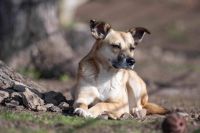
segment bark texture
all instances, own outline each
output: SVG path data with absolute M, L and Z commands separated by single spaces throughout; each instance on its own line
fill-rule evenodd
M 60 27 L 60 23 L 58 17 L 59 5 L 57 0 L 0 0 L 0 26 L 1 24 L 0 33 L 0 43 L 1 47 L 0 52 L 0 59 L 4 61 L 14 68 L 16 69 L 23 68 L 33 67 L 40 71 L 41 76 L 48 77 L 52 77 L 60 75 L 64 73 L 74 74 L 75 69 L 68 64 L 73 64 L 72 62 L 74 55 L 71 48 L 67 42 Z

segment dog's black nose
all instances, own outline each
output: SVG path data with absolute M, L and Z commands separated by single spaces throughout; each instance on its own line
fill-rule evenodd
M 126 61 L 129 66 L 131 66 L 135 64 L 135 59 L 131 58 L 127 58 Z

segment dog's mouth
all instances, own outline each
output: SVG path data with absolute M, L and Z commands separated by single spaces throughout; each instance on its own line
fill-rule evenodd
M 135 65 L 135 60 L 132 58 L 125 58 L 121 59 L 117 58 L 119 59 L 113 60 L 111 62 L 112 66 L 116 69 L 129 69 L 133 70 Z
M 133 70 L 135 65 L 129 66 L 123 64 L 113 63 L 112 62 L 112 66 L 116 69 L 129 69 Z

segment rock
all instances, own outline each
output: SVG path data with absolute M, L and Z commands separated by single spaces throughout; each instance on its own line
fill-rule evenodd
M 22 76 L 11 69 L 5 64 L 1 61 L 0 62 L 0 102 L 1 104 L 3 100 L 5 104 L 5 105 L 11 107 L 16 107 L 20 105 L 23 105 L 29 109 L 37 111 L 38 110 L 45 110 L 41 107 L 39 107 L 44 105 L 44 101 L 41 99 L 42 95 L 41 93 L 44 89 L 44 88 L 37 84 L 33 82 L 28 79 L 23 78 L 23 76 Z
M 61 113 L 68 115 L 72 115 L 73 117 L 74 113 L 74 108 L 72 106 L 68 106 L 70 107 L 66 110 L 62 110 L 64 111 Z
M 193 120 L 200 121 L 200 114 L 198 113 L 192 113 L 191 117 Z
M 177 112 L 184 112 L 184 108 L 182 107 L 177 107 L 179 108 L 175 108 L 174 111 Z
M 9 97 L 9 93 L 5 91 L 1 90 L 0 91 L 0 103 L 2 103 L 5 99 Z
M 55 106 L 50 106 L 52 107 L 48 108 L 48 111 L 55 112 L 62 112 L 62 111 L 59 107 Z
M 145 109 L 141 109 L 143 110 L 135 111 L 134 110 L 133 116 L 137 118 L 141 119 L 145 117 L 147 113 L 147 110 Z
M 180 116 L 185 117 L 189 117 L 189 114 L 185 112 L 177 112 Z
M 18 101 L 20 105 L 21 104 L 22 106 L 23 102 L 22 99 L 22 95 L 21 94 L 17 92 L 13 92 L 12 94 L 11 92 L 11 97 L 10 95 L 11 99 Z
M 22 84 L 16 84 L 13 86 L 13 90 L 15 90 L 17 92 L 24 92 L 25 91 L 25 87 L 28 87 Z
M 199 122 L 200 120 L 200 114 L 197 119 Z
M 3 90 L 9 93 L 9 95 L 14 92 L 16 91 L 10 88 L 6 88 L 6 89 Z
M 191 121 L 191 124 L 194 126 L 198 126 L 198 123 L 195 121 Z
M 70 104 L 68 105 L 72 107 L 74 103 L 74 100 L 67 100 L 67 103 Z
M 39 111 L 38 108 L 38 106 L 42 106 L 44 105 L 44 101 L 37 95 L 30 90 L 29 88 L 25 88 L 25 91 L 23 92 L 21 92 L 23 103 L 25 106 L 26 107 L 29 109 L 37 111 Z
M 48 109 L 53 106 L 55 106 L 53 104 L 49 103 L 50 104 L 46 104 L 45 107 Z
M 109 118 L 110 117 L 106 114 L 102 114 L 97 117 L 99 119 L 108 120 Z
M 8 102 L 5 102 L 5 105 L 10 108 L 17 108 L 15 107 L 19 106 L 20 103 L 18 102 L 20 101 L 12 100 Z
M 177 112 L 177 114 L 178 114 L 183 117 L 184 117 L 185 120 L 189 120 L 189 118 L 190 118 L 188 113 L 184 112 Z
M 199 115 L 197 113 L 193 113 L 191 116 L 191 118 L 196 119 L 198 119 Z
M 163 133 L 185 133 L 187 128 L 186 121 L 187 120 L 183 119 L 185 118 L 176 113 L 171 113 L 173 114 L 168 115 L 165 119 L 162 124 L 162 129 Z
M 58 106 L 60 109 L 64 110 L 68 110 L 69 108 L 69 104 L 65 102 L 61 102 Z
M 24 106 L 16 106 L 15 109 L 20 111 L 23 110 L 24 110 Z
M 36 109 L 38 111 L 47 111 L 47 108 L 44 106 L 37 106 Z
M 18 87 L 24 89 L 22 88 L 27 87 L 31 89 L 31 91 L 33 91 L 39 95 L 41 93 L 38 93 L 45 90 L 45 89 L 39 85 L 28 79 L 23 78 L 23 76 L 17 73 L 12 69 L 7 66 L 6 64 L 1 61 L 0 62 L 0 89 L 4 89 L 6 91 L 10 93 L 17 91 L 19 91 L 14 88 L 17 88 L 18 89 Z
M 49 91 L 51 92 L 44 93 L 44 99 L 45 103 L 51 103 L 57 106 L 58 105 L 62 102 L 65 102 L 66 100 L 64 96 L 59 92 Z
M 55 106 L 51 103 L 47 104 L 44 106 L 46 107 L 48 111 L 55 112 L 62 112 L 62 111 L 59 107 Z
M 124 120 L 133 119 L 133 116 L 129 113 L 124 113 L 120 118 L 120 120 Z
M 30 82 L 29 85 L 23 84 L 25 83 L 15 82 L 13 88 L 14 91 L 20 92 L 24 92 L 25 90 L 25 88 L 29 88 L 29 90 L 30 90 L 34 93 L 38 95 L 40 97 L 42 97 L 42 95 L 40 91 L 44 91 L 44 88 L 41 87 L 33 82 Z

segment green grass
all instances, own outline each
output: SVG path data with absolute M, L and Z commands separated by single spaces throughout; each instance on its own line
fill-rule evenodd
M 7 110 L 0 110 L 0 124 L 2 120 L 6 123 L 10 123 L 8 124 L 1 124 L 0 127 L 0 132 L 5 133 L 28 133 L 26 132 L 35 133 L 45 133 L 50 132 L 55 133 L 53 132 L 60 133 L 94 133 L 92 132 L 99 133 L 103 132 L 124 133 L 128 132 L 135 133 L 140 133 L 143 128 L 147 125 L 154 125 L 155 121 L 150 121 L 140 122 L 136 120 L 125 120 L 121 121 L 117 120 L 110 120 L 90 119 L 86 119 L 78 117 L 66 116 L 61 114 L 51 113 L 45 113 L 41 112 L 37 113 L 33 112 L 19 112 Z M 8 126 L 12 123 L 16 124 L 14 125 L 16 126 Z M 156 131 L 154 132 L 158 132 L 160 131 Z
M 34 79 L 39 79 L 41 77 L 41 73 L 37 70 L 34 68 L 22 68 L 18 70 L 19 73 L 27 77 Z
M 19 128 L 21 129 L 15 128 L 0 128 L 0 132 L 3 133 L 48 133 L 48 131 L 44 129 L 33 129 L 27 128 L 23 127 L 25 128 Z
M 59 76 L 58 80 L 59 78 L 59 81 L 64 81 L 62 82 L 67 81 L 71 78 L 66 74 L 62 74 L 64 75 Z
M 200 129 L 198 129 L 193 132 L 194 133 L 200 133 Z

